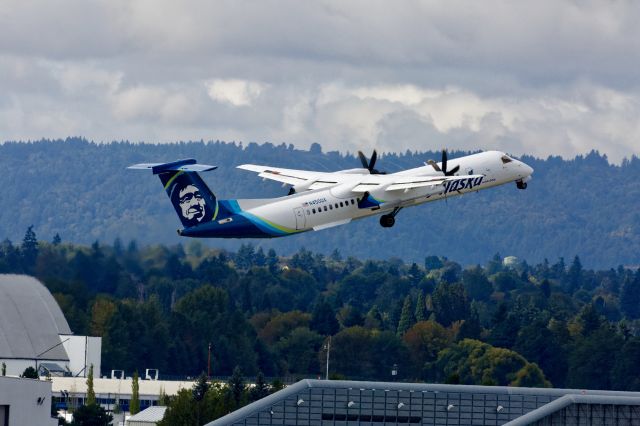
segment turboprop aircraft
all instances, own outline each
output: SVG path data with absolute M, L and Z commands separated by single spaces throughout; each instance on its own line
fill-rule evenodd
M 333 172 L 318 172 L 248 164 L 237 166 L 241 169 L 256 172 L 260 177 L 277 181 L 291 186 L 288 196 L 266 199 L 218 199 L 198 174 L 218 167 L 199 164 L 193 158 L 167 163 L 140 164 L 132 165 L 129 169 L 149 169 L 159 177 L 185 229 L 178 230 L 179 235 L 190 237 L 235 238 L 263 238 L 280 237 L 313 230 L 320 230 L 346 224 L 353 220 L 380 214 L 380 225 L 386 228 L 393 227 L 397 214 L 404 208 L 514 182 L 518 189 L 525 189 L 533 171 L 530 166 L 502 152 L 488 151 L 448 160 L 446 151 L 442 152 L 441 162 L 427 161 L 424 166 L 388 174 L 375 168 L 377 154 L 375 149 L 370 160 L 360 151 L 358 155 L 363 167 Z

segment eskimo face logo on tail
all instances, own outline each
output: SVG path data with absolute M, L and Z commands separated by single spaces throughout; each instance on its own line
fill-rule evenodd
M 475 178 L 471 178 L 461 179 L 450 181 L 445 182 L 445 189 L 444 194 L 448 193 L 468 189 L 472 189 L 477 186 L 478 186 L 482 183 L 484 176 L 482 176 Z
M 179 202 L 183 217 L 189 220 L 193 220 L 199 222 L 201 222 L 205 215 L 206 202 L 203 197 L 198 188 L 193 185 L 187 185 L 187 186 L 178 191 Z
M 169 184 L 172 186 L 168 191 L 170 192 L 170 197 L 185 227 L 191 227 L 212 220 L 216 206 L 215 198 L 209 195 L 207 191 L 202 191 L 194 181 L 187 173 L 176 177 L 174 181 Z

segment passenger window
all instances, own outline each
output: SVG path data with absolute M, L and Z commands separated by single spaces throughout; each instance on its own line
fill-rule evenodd
M 327 209 L 327 206 L 324 206 L 324 210 L 326 213 Z
M 333 208 L 333 206 L 331 205 L 329 205 L 329 209 L 332 210 Z
M 335 203 L 335 207 L 337 210 L 338 206 L 338 203 Z
M 312 209 L 312 213 L 315 214 L 316 214 L 316 209 L 314 209 L 316 208 Z
M 340 204 L 340 207 L 344 207 L 344 206 L 343 202 L 338 203 Z
M 306 210 L 308 216 L 309 214 L 310 216 L 310 211 L 308 210 Z
M 354 199 L 351 199 L 351 204 L 354 205 L 355 203 Z

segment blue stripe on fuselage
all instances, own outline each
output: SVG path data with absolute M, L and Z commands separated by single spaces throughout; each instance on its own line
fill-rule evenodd
M 196 237 L 243 238 L 269 238 L 289 235 L 294 232 L 289 232 L 278 228 L 264 219 L 242 210 L 236 200 L 219 200 L 220 209 L 227 212 L 225 217 L 232 220 L 214 221 L 191 228 L 183 229 L 181 236 Z

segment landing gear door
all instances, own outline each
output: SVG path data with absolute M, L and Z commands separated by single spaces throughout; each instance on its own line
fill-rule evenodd
M 299 207 L 294 209 L 294 213 L 296 221 L 296 230 L 301 230 L 305 228 L 306 221 L 306 217 L 305 217 L 303 207 Z

